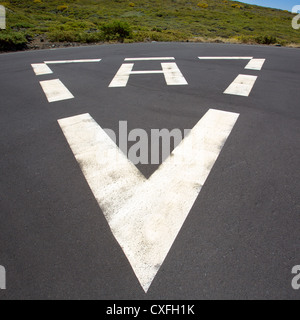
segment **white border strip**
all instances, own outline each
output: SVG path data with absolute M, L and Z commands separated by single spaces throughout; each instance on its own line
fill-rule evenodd
M 257 76 L 247 75 L 243 75 L 241 74 L 237 76 L 237 77 L 231 84 L 224 92 L 224 94 L 238 95 L 241 96 L 249 96 L 250 93 L 257 79 Z
M 45 94 L 49 102 L 54 102 L 58 101 L 71 99 L 75 97 L 72 94 L 64 85 L 59 79 L 53 79 L 55 80 L 40 81 L 40 83 Z
M 77 63 L 86 63 L 99 62 L 102 60 L 100 59 L 82 59 L 80 60 L 65 60 L 49 61 L 44 61 L 45 64 L 60 64 Z
M 175 60 L 175 58 L 173 57 L 146 57 L 142 58 L 125 58 L 124 61 L 151 61 L 168 60 Z
M 32 67 L 34 71 L 37 76 L 40 75 L 52 74 L 54 72 L 44 63 L 40 63 L 38 64 L 31 64 Z
M 245 69 L 252 70 L 259 70 L 257 71 L 261 70 L 264 64 L 266 59 L 251 59 L 250 61 L 245 68 Z
M 197 57 L 201 60 L 249 60 L 253 59 L 253 57 Z

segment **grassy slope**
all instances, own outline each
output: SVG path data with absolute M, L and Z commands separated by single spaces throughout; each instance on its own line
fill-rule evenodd
M 279 43 L 283 45 L 293 43 L 300 44 L 300 31 L 291 28 L 291 22 L 294 15 L 288 12 L 274 9 L 270 9 L 227 0 L 127 0 L 12 0 L 0 3 L 7 8 L 7 30 L 0 30 L 0 49 L 21 48 L 37 37 L 43 37 L 45 41 L 56 41 L 79 42 L 84 43 L 116 40 L 125 42 L 150 40 L 163 41 L 202 41 L 214 39 L 221 39 L 225 41 L 234 41 L 256 43 Z M 111 23 L 118 19 L 121 23 Z

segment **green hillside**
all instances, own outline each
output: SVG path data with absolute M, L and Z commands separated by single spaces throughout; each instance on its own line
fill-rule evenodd
M 13 0 L 0 3 L 6 7 L 7 17 L 7 30 L 0 30 L 0 50 L 47 47 L 52 46 L 74 45 L 74 43 L 95 43 L 111 41 L 130 42 L 153 41 L 214 41 L 290 45 L 300 46 L 300 30 L 294 30 L 291 25 L 292 19 L 295 15 L 285 11 L 261 7 L 228 0 L 131 0 L 72 0 L 68 1 L 52 0 Z

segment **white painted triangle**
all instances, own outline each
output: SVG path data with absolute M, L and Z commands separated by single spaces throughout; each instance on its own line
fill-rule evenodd
M 89 114 L 85 114 L 69 118 L 58 120 L 60 126 L 72 150 L 93 193 L 107 220 L 112 232 L 123 250 L 145 292 L 147 292 L 153 280 L 165 259 L 207 178 L 238 118 L 239 114 L 210 109 L 166 160 L 150 178 L 146 179 L 134 165 L 127 158 Z

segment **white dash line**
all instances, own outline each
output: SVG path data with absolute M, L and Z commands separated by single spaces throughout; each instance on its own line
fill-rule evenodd
M 223 57 L 225 56 L 221 57 L 221 56 L 219 57 L 197 57 L 201 60 L 250 60 L 254 58 L 252 57 Z
M 250 61 L 245 68 L 245 69 L 254 70 L 259 70 L 257 71 L 261 70 L 264 64 L 266 59 L 251 59 Z
M 75 97 L 72 94 L 59 79 L 53 79 L 55 80 L 40 81 L 40 83 L 45 94 L 49 102 L 54 102 L 58 101 L 71 99 Z
M 34 71 L 37 76 L 40 75 L 52 74 L 54 72 L 44 63 L 40 63 L 38 64 L 31 64 L 32 67 Z
M 249 96 L 250 93 L 257 79 L 257 76 L 247 75 L 243 75 L 241 74 L 237 76 L 237 77 L 231 84 L 224 92 L 224 94 L 238 95 L 241 96 Z
M 144 57 L 140 58 L 125 58 L 124 61 L 152 61 L 169 60 L 175 60 L 175 58 L 173 57 Z
M 82 59 L 80 60 L 65 60 L 49 61 L 44 61 L 45 64 L 61 64 L 78 63 L 92 63 L 99 62 L 102 60 L 100 59 Z

